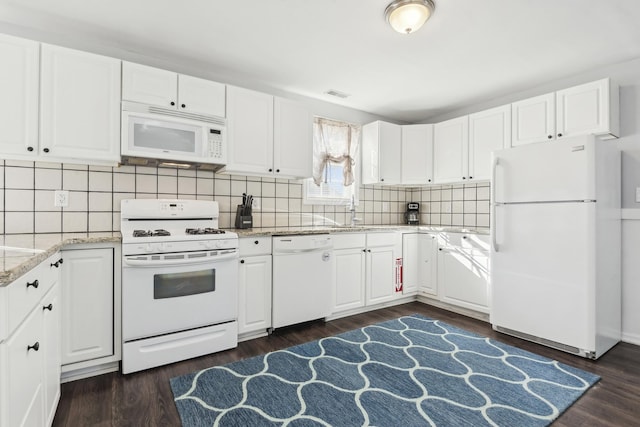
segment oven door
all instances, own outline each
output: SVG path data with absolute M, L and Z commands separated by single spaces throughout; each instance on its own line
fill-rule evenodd
M 123 257 L 122 289 L 122 316 L 123 340 L 128 341 L 237 320 L 237 308 L 238 252 L 228 251 L 213 251 L 191 252 L 187 254 L 171 254 L 174 261 L 166 259 L 169 255 L 146 255 L 142 256 L 130 255 Z

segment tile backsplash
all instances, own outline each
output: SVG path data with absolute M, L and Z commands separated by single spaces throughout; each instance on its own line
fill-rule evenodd
M 260 199 L 260 207 L 253 210 L 254 228 L 325 226 L 350 223 L 350 215 L 345 206 L 307 205 L 303 203 L 303 181 L 218 174 L 208 171 L 133 166 L 109 167 L 0 160 L 0 234 L 105 231 L 120 231 L 120 200 L 132 198 L 170 198 L 216 200 L 220 207 L 220 228 L 232 228 L 236 206 L 241 203 L 243 191 Z M 459 185 L 435 186 L 417 188 L 387 187 L 366 185 L 359 188 L 359 204 L 356 215 L 365 225 L 387 225 L 402 224 L 407 201 L 420 202 L 421 224 L 481 227 L 489 227 L 489 183 Z M 54 206 L 54 190 L 69 190 L 69 206 L 62 208 Z

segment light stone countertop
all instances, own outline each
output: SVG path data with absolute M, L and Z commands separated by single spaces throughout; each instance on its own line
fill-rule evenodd
M 89 243 L 121 243 L 121 236 L 120 232 L 96 232 L 92 233 L 64 233 L 42 234 L 20 234 L 0 235 L 0 261 L 2 265 L 0 272 L 0 286 L 5 286 L 37 266 L 41 262 L 65 246 L 74 244 Z
M 0 260 L 2 264 L 0 272 L 0 287 L 5 286 L 37 266 L 41 262 L 65 246 L 76 244 L 99 243 L 120 243 L 122 239 L 120 232 L 95 232 L 89 233 L 17 234 L 0 235 Z M 363 225 L 354 227 L 345 226 L 293 227 L 261 228 L 240 230 L 236 229 L 229 230 L 237 233 L 240 238 L 247 237 L 320 234 L 329 233 L 342 233 L 388 231 L 407 231 L 471 233 L 489 235 L 489 228 L 436 227 L 401 225 L 377 225 L 371 226 Z
M 237 233 L 240 238 L 245 237 L 273 236 L 286 235 L 306 235 L 311 234 L 342 233 L 388 231 L 423 232 L 436 232 L 467 233 L 489 235 L 489 228 L 483 228 L 442 227 L 404 225 L 373 225 L 371 226 L 363 225 L 354 227 L 346 226 L 328 226 L 306 227 L 284 227 L 270 228 L 240 229 L 228 230 Z

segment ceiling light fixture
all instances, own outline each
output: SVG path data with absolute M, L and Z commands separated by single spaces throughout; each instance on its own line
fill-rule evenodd
M 431 0 L 395 0 L 388 5 L 385 11 L 385 16 L 388 22 L 394 30 L 400 33 L 409 34 L 418 30 L 428 20 L 435 10 L 435 3 Z

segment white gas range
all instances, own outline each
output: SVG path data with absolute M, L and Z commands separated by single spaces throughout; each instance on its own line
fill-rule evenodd
M 237 310 L 238 237 L 236 233 L 218 229 L 219 208 L 217 202 L 196 200 L 135 199 L 121 201 L 121 225 L 123 262 L 122 283 L 123 373 L 129 373 L 230 348 L 237 346 Z

